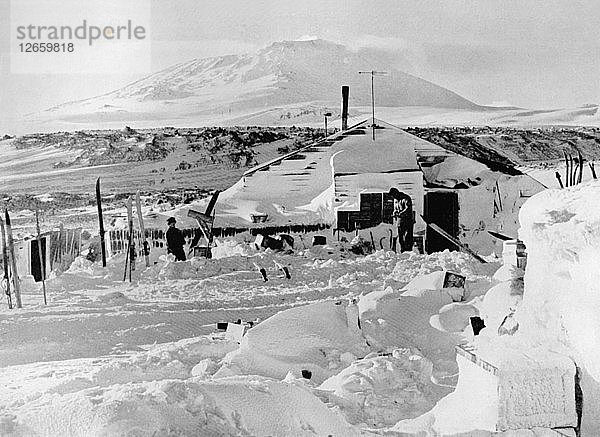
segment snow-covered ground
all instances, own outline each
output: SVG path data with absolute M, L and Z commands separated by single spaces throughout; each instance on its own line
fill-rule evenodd
M 185 262 L 173 262 L 164 256 L 153 256 L 154 265 L 146 269 L 139 262 L 131 283 L 123 281 L 123 255 L 111 257 L 107 269 L 79 257 L 68 271 L 47 281 L 49 304 L 44 307 L 39 286 L 24 283 L 24 309 L 0 311 L 0 435 L 7 436 L 179 436 L 250 435 L 254 436 L 453 435 L 555 436 L 554 426 L 575 426 L 575 364 L 583 397 L 581 436 L 598 436 L 597 409 L 600 405 L 597 311 L 598 210 L 592 202 L 600 196 L 600 183 L 590 182 L 566 190 L 547 190 L 530 198 L 521 209 L 519 235 L 527 244 L 528 262 L 526 274 L 491 257 L 485 265 L 460 252 L 445 252 L 425 255 L 379 251 L 366 256 L 354 256 L 343 246 L 320 246 L 289 253 L 260 252 L 242 243 L 219 244 L 212 260 L 194 258 Z M 465 290 L 442 287 L 444 270 L 467 276 Z M 233 330 L 217 331 L 216 322 L 244 320 L 245 335 L 238 341 Z M 487 370 L 456 354 L 457 344 L 489 364 Z M 469 318 L 483 317 L 486 327 L 474 337 Z M 280 266 L 288 267 L 292 278 L 287 280 Z M 269 281 L 263 281 L 260 268 L 265 268 Z
M 495 265 L 484 266 L 462 254 L 448 252 L 425 256 L 412 253 L 400 255 L 382 251 L 358 257 L 328 246 L 290 254 L 258 253 L 248 247 L 222 245 L 220 259 L 195 259 L 179 264 L 162 257 L 148 270 L 139 264 L 131 283 L 122 281 L 123 256 L 112 257 L 106 270 L 79 257 L 67 272 L 46 282 L 50 304 L 43 306 L 40 289 L 31 283 L 24 289 L 23 310 L 0 310 L 0 362 L 3 368 L 0 377 L 0 435 L 359 435 L 369 428 L 381 428 L 425 412 L 457 382 L 453 346 L 464 340 L 460 334 L 438 331 L 429 324 L 429 318 L 453 300 L 449 294 L 402 300 L 400 288 L 417 276 L 446 268 L 467 275 L 472 298 L 488 288 Z M 238 344 L 216 330 L 216 322 L 238 320 L 259 321 Z M 293 277 L 288 281 L 275 263 L 288 267 Z M 256 265 L 266 269 L 270 281 L 264 283 Z M 302 371 L 310 371 L 311 379 L 303 378 Z M 359 308 L 362 329 L 358 328 Z

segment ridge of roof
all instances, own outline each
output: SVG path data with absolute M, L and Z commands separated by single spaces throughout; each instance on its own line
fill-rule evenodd
M 257 165 L 249 169 L 242 174 L 243 177 L 250 176 L 258 171 L 279 163 L 289 158 L 318 145 L 327 141 L 333 140 L 337 140 L 343 135 L 347 132 L 356 129 L 361 125 L 367 122 L 369 120 L 364 120 L 351 126 L 346 130 L 337 132 L 315 142 L 303 147 L 299 149 Z

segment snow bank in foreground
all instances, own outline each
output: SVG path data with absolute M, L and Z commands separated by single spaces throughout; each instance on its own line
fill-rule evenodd
M 519 236 L 527 247 L 528 258 L 523 292 L 517 279 L 504 282 L 492 288 L 478 305 L 487 326 L 474 341 L 476 356 L 498 367 L 497 379 L 489 372 L 462 358 L 459 381 L 455 392 L 440 401 L 432 411 L 414 420 L 400 422 L 394 427 L 394 431 L 440 433 L 444 435 L 458 432 L 493 431 L 498 427 L 507 426 L 531 428 L 534 422 L 539 426 L 573 426 L 576 422 L 574 403 L 575 371 L 571 359 L 577 364 L 583 401 L 581 436 L 598 436 L 600 422 L 597 413 L 600 409 L 600 325 L 600 207 L 600 181 L 561 190 L 547 190 L 532 197 L 521 207 Z M 518 328 L 513 335 L 498 335 L 498 328 L 504 317 L 515 311 L 512 326 Z M 498 393 L 498 399 L 491 403 L 487 393 Z M 553 413 L 568 413 L 568 417 L 556 417 Z
M 578 186 L 564 190 L 548 190 L 533 197 L 522 208 L 519 215 L 521 224 L 520 237 L 525 242 L 528 253 L 528 264 L 525 276 L 525 290 L 522 303 L 516 314 L 521 326 L 519 333 L 552 344 L 558 341 L 573 348 L 577 353 L 577 361 L 586 368 L 595 379 L 600 382 L 600 318 L 598 313 L 600 306 L 600 211 L 600 182 Z
M 528 253 L 528 263 L 525 275 L 525 288 L 523 300 L 515 315 L 520 325 L 518 336 L 529 343 L 543 343 L 554 349 L 564 348 L 582 370 L 583 376 L 582 387 L 584 400 L 583 423 L 584 435 L 597 435 L 600 425 L 597 412 L 600 408 L 600 307 L 600 208 L 600 182 L 593 182 L 562 190 L 547 190 L 531 198 L 521 209 L 519 217 L 521 224 L 519 235 L 526 245 Z
M 355 436 L 359 433 L 337 413 L 330 410 L 307 390 L 299 386 L 270 380 L 254 376 L 222 379 L 210 382 L 192 379 L 186 380 L 166 380 L 113 385 L 109 387 L 97 387 L 79 391 L 64 396 L 54 395 L 45 395 L 32 402 L 32 406 L 18 422 L 5 417 L 0 430 L 4 436 L 65 435 L 73 436 L 156 435 L 191 435 L 220 436 L 247 435 L 290 435 L 299 436 L 332 435 Z

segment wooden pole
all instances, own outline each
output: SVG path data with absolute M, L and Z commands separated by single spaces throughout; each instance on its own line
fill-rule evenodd
M 79 229 L 78 234 L 78 239 L 77 252 L 77 256 L 79 256 L 81 255 L 82 237 L 82 229 Z
M 101 202 L 100 181 L 99 177 L 96 182 L 96 196 L 98 212 L 99 226 L 100 239 L 102 258 L 103 267 L 106 267 L 106 256 L 105 237 L 105 233 L 103 219 Z
M 581 152 L 578 151 L 579 163 L 579 168 L 578 183 L 580 183 L 582 182 L 583 168 L 584 161 Z
M 0 217 L 0 230 L 2 234 L 2 250 L 4 273 L 4 280 L 6 284 L 6 288 L 5 292 L 7 296 L 8 304 L 8 308 L 12 310 L 12 302 L 10 282 L 9 264 L 8 249 L 7 250 L 6 235 L 4 221 Z
M 40 262 L 42 284 L 44 305 L 47 305 L 47 299 L 45 281 L 46 273 L 45 262 L 45 258 L 43 254 L 40 231 L 39 216 L 39 210 L 37 207 L 35 212 L 36 218 L 36 226 L 37 238 L 38 254 Z
M 14 242 L 12 233 L 11 222 L 8 210 L 5 209 L 5 218 L 7 234 L 8 245 L 11 268 L 13 281 L 13 286 L 17 308 L 22 308 L 22 303 L 21 299 L 20 286 L 17 268 L 16 260 L 14 252 Z
M 134 230 L 133 223 L 132 200 L 132 196 L 129 196 L 127 204 L 128 221 L 129 231 L 129 245 L 128 249 L 129 257 L 129 282 L 133 281 L 132 280 L 132 271 L 135 270 L 134 245 Z
M 555 171 L 555 176 L 557 179 L 561 189 L 565 188 L 564 187 L 563 182 L 562 182 L 560 173 L 557 171 L 556 173 Z
M 568 187 L 569 185 L 570 178 L 569 175 L 570 175 L 569 168 L 569 160 L 567 156 L 566 152 L 563 151 L 564 156 L 565 160 L 566 167 L 565 172 L 565 186 Z
M 64 238 L 65 240 L 64 230 L 64 225 L 60 222 L 59 229 L 59 249 L 57 255 L 58 260 L 59 264 L 62 264 L 63 254 L 63 240 Z M 66 239 L 65 241 L 65 245 L 66 243 Z
M 150 261 L 149 257 L 150 251 L 150 247 L 146 239 L 144 222 L 142 213 L 141 204 L 140 192 L 139 189 L 136 193 L 136 207 L 140 229 L 141 235 L 141 243 L 143 252 L 145 259 L 146 267 L 150 267 Z
M 123 281 L 125 281 L 127 277 L 128 265 L 130 248 L 130 244 L 129 244 L 126 251 L 125 269 L 124 272 Z
M 590 162 L 588 163 L 592 174 L 593 179 L 596 180 L 597 178 L 595 170 L 594 163 Z

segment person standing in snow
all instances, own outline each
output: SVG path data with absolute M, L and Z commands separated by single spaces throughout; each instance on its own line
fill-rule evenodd
M 394 198 L 394 208 L 392 216 L 393 220 L 395 235 L 393 235 L 392 250 L 396 251 L 398 242 L 401 252 L 409 251 L 412 250 L 413 244 L 413 235 L 414 221 L 411 198 L 407 195 L 401 192 L 395 188 L 391 188 L 389 192 Z
M 168 227 L 166 234 L 167 246 L 167 253 L 171 253 L 175 256 L 177 261 L 186 261 L 186 256 L 184 250 L 184 246 L 186 242 L 182 231 L 175 226 L 177 220 L 173 217 L 169 217 L 167 221 Z
M 400 209 L 399 226 L 398 230 L 401 249 L 402 252 L 411 251 L 413 247 L 414 218 L 411 198 L 406 195 L 400 200 Z

